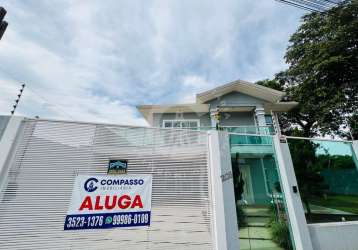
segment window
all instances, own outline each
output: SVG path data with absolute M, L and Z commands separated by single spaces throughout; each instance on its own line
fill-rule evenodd
M 163 127 L 166 128 L 198 128 L 200 125 L 200 121 L 198 120 L 163 120 Z
M 265 115 L 265 117 L 266 125 L 269 126 L 273 125 L 273 123 L 272 116 L 270 115 Z

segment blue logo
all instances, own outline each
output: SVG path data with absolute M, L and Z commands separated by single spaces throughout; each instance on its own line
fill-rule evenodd
M 90 178 L 85 182 L 84 187 L 84 189 L 88 192 L 94 192 L 98 187 L 94 184 L 98 183 L 98 179 L 94 178 Z

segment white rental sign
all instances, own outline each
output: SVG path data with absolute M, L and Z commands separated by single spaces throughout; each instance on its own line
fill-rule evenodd
M 83 175 L 77 175 L 73 190 L 72 197 L 68 212 L 65 221 L 64 230 L 93 229 L 100 229 L 116 227 L 123 227 L 146 226 L 150 226 L 151 209 L 152 179 L 152 175 L 122 175 L 118 176 L 104 175 L 91 176 Z

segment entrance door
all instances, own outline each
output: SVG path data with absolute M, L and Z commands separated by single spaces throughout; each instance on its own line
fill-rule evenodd
M 252 181 L 251 177 L 250 166 L 248 165 L 240 165 L 240 171 L 242 175 L 242 177 L 244 181 L 244 188 L 243 197 L 244 203 L 248 204 L 253 204 L 254 202 L 254 197 L 252 185 Z

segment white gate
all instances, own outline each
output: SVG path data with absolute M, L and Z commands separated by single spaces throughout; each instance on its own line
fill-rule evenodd
M 180 249 L 205 250 L 214 249 L 212 223 L 212 211 L 208 147 L 208 134 L 204 132 L 185 130 L 161 129 L 98 124 L 26 119 L 22 122 L 21 136 L 17 141 L 14 155 L 3 169 L 3 187 L 0 194 L 0 249 L 71 249 Z M 74 179 L 77 174 L 106 174 L 109 159 L 128 159 L 128 174 L 153 174 L 152 218 L 151 227 L 127 229 L 116 228 L 99 230 L 63 231 L 64 221 L 70 200 Z

